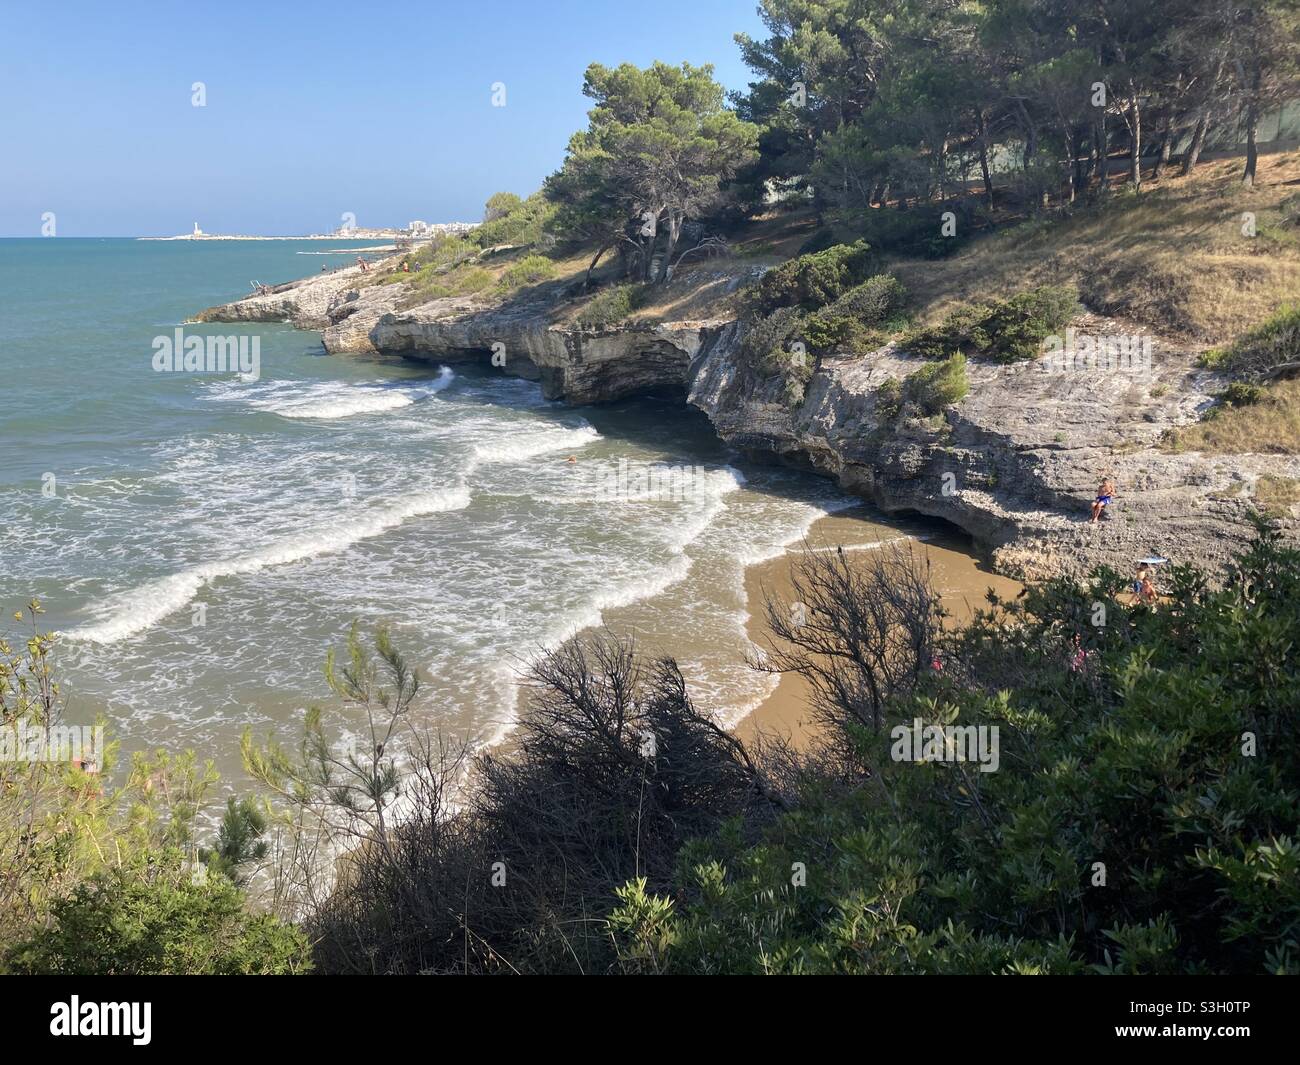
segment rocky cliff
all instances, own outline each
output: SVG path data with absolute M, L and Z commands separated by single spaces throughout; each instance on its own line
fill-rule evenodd
M 842 487 L 890 512 L 917 512 L 947 520 L 971 534 L 1000 572 L 1025 577 L 1084 571 L 1101 562 L 1128 572 L 1135 558 L 1153 551 L 1179 561 L 1220 562 L 1249 538 L 1250 495 L 1259 476 L 1300 479 L 1300 458 L 1287 455 L 1209 455 L 1167 452 L 1157 445 L 1164 430 L 1195 421 L 1225 382 L 1195 365 L 1195 352 L 1158 337 L 1151 338 L 1149 360 L 1093 360 L 1077 367 L 1052 356 L 1009 366 L 969 363 L 969 396 L 936 418 L 897 422 L 876 411 L 876 389 L 889 376 L 900 380 L 922 364 L 892 344 L 865 358 L 822 359 L 797 410 L 786 407 L 776 383 L 759 379 L 737 358 L 739 325 L 728 316 L 701 320 L 634 322 L 592 331 L 565 324 L 555 290 L 513 297 L 500 306 L 485 308 L 470 298 L 449 298 L 407 307 L 404 285 L 359 285 L 364 277 L 354 268 L 285 285 L 202 313 L 198 321 L 286 321 L 321 332 L 328 352 L 377 353 L 437 362 L 484 361 L 514 375 L 539 380 L 546 396 L 582 404 L 671 389 L 707 414 L 724 440 L 749 453 L 771 455 L 836 479 Z M 1085 314 L 1074 325 L 1081 336 L 1131 336 L 1142 331 L 1126 323 Z M 1118 484 L 1118 498 L 1105 522 L 1088 524 L 1089 503 L 1106 475 Z M 1283 529 L 1294 538 L 1299 523 L 1287 517 Z

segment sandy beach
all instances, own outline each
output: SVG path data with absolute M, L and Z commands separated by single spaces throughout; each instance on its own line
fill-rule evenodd
M 959 534 L 919 528 L 911 534 L 914 548 L 930 565 L 932 578 L 954 625 L 967 620 L 984 601 L 986 590 L 991 587 L 1001 596 L 1015 596 L 1023 586 L 1017 581 L 995 574 L 971 552 L 969 541 Z M 812 722 L 808 684 L 801 676 L 784 674 L 770 696 L 735 726 L 735 733 L 742 739 L 755 739 L 760 733 L 789 738 L 796 747 L 804 746 L 811 735 Z M 749 618 L 747 627 L 750 639 L 762 647 L 767 633 L 763 607 L 766 592 L 773 592 L 786 601 L 792 600 L 792 573 L 806 545 L 797 542 L 782 555 L 750 567 L 745 576 Z M 879 527 L 871 521 L 875 512 L 865 507 L 829 514 L 812 525 L 805 544 L 813 549 L 840 546 L 847 548 L 878 544 Z

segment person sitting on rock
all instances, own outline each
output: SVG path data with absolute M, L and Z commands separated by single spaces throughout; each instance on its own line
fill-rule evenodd
M 1098 493 L 1092 504 L 1091 523 L 1095 524 L 1099 522 L 1105 508 L 1111 503 L 1116 492 L 1116 488 L 1110 477 L 1105 477 L 1099 487 Z

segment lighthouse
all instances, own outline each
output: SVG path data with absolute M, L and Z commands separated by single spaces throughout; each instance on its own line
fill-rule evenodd
M 194 221 L 193 227 L 192 238 L 198 238 L 204 236 L 203 232 L 200 228 L 198 223 Z

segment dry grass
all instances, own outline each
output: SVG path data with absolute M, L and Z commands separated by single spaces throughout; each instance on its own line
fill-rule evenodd
M 1042 283 L 1075 283 L 1090 310 L 1128 319 L 1162 333 L 1206 344 L 1227 343 L 1271 314 L 1300 291 L 1300 241 L 1294 219 L 1300 188 L 1300 151 L 1261 156 L 1257 186 L 1249 190 L 1240 185 L 1240 159 L 1205 162 L 1191 178 L 1176 176 L 1149 182 L 1140 197 L 1118 191 L 1107 205 L 1055 222 L 1032 222 L 979 239 L 950 259 L 935 261 L 903 260 L 891 264 L 891 269 L 918 298 L 917 317 L 922 324 L 932 324 L 958 305 Z M 1257 236 L 1243 235 L 1243 214 L 1254 213 Z
M 1300 380 L 1285 380 L 1265 388 L 1265 398 L 1254 404 L 1219 409 L 1212 417 L 1197 424 L 1170 432 L 1163 443 L 1166 450 L 1229 454 L 1261 453 L 1268 454 L 1300 454 Z
M 882 265 L 907 286 L 916 325 L 933 325 L 961 305 L 1043 284 L 1075 284 L 1090 310 L 1126 319 L 1169 337 L 1204 346 L 1228 344 L 1300 293 L 1300 151 L 1261 155 L 1257 185 L 1252 190 L 1241 187 L 1239 158 L 1205 161 L 1192 177 L 1168 176 L 1158 182 L 1149 179 L 1140 197 L 1118 191 L 1103 208 L 1079 208 L 1071 218 L 1035 220 L 979 238 L 951 258 L 940 260 L 895 259 Z M 729 257 L 688 260 L 671 283 L 643 289 L 631 319 L 651 323 L 722 318 L 735 312 L 741 286 L 760 269 L 793 257 L 818 230 L 814 213 L 806 209 L 774 212 L 752 221 L 732 237 Z M 476 266 L 492 274 L 492 282 L 473 294 L 486 306 L 506 296 L 496 282 L 522 251 L 481 260 Z M 557 293 L 585 275 L 591 252 L 584 250 L 556 260 L 557 276 L 546 288 Z M 558 301 L 550 316 L 557 322 L 573 322 L 592 297 Z M 608 255 L 593 275 L 602 285 L 617 282 L 617 259 Z M 1242 234 L 1243 213 L 1255 214 L 1257 236 Z M 422 282 L 457 289 L 457 278 L 442 276 Z M 1214 430 L 1226 439 L 1230 418 Z M 1289 402 L 1277 405 L 1288 412 L 1291 425 L 1295 412 Z M 1278 439 L 1294 441 L 1295 429 Z M 407 301 L 422 301 L 414 291 Z
M 1288 516 L 1292 506 L 1300 501 L 1300 480 L 1269 475 L 1261 475 L 1255 485 L 1254 497 L 1258 504 L 1266 513 L 1281 516 Z

